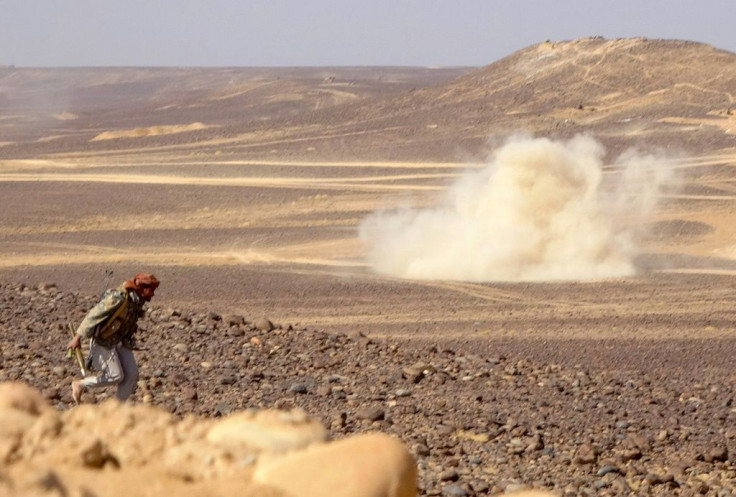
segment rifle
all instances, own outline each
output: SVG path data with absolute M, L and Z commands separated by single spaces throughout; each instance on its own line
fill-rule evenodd
M 87 376 L 88 372 L 85 366 L 85 363 L 81 349 L 82 348 L 77 348 L 73 349 L 69 348 L 67 352 L 67 358 L 72 358 L 73 355 L 76 359 L 83 377 Z M 72 324 L 68 322 L 68 329 L 72 338 L 76 335 L 75 331 Z
M 100 295 L 100 299 L 102 299 L 106 290 L 107 290 L 111 276 L 112 276 L 113 272 L 112 270 L 108 268 L 105 273 L 105 284 L 103 289 Z

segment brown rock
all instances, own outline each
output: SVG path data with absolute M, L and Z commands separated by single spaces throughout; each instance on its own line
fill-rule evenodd
M 597 451 L 594 446 L 588 443 L 584 443 L 579 447 L 575 456 L 573 460 L 574 463 L 579 465 L 596 463 L 597 457 Z
M 430 455 L 430 450 L 426 445 L 421 443 L 418 443 L 414 445 L 413 450 L 416 455 L 421 457 L 425 457 Z
M 42 394 L 37 390 L 24 383 L 18 382 L 12 382 L 8 383 L 0 383 L 0 409 L 7 408 L 17 410 L 34 416 L 38 416 L 43 412 L 52 408 L 46 402 Z
M 209 442 L 222 446 L 245 446 L 257 450 L 279 452 L 303 448 L 313 443 L 326 441 L 327 437 L 326 429 L 317 421 L 310 418 L 300 408 L 290 411 L 267 410 L 261 411 L 245 411 L 236 413 L 215 424 L 209 431 L 206 437 Z
M 522 491 L 517 491 L 505 494 L 503 495 L 506 497 L 555 497 L 555 494 L 540 490 L 520 490 Z
M 253 326 L 257 329 L 264 332 L 268 332 L 274 330 L 274 325 L 268 318 L 264 317 L 259 319 L 258 319 L 253 322 Z
M 326 396 L 330 395 L 332 391 L 332 387 L 328 385 L 319 385 L 316 390 L 316 394 L 322 396 Z
M 624 447 L 631 449 L 638 449 L 643 452 L 649 451 L 651 445 L 649 439 L 645 436 L 641 434 L 630 434 L 624 441 Z
M 420 382 L 424 377 L 425 375 L 423 370 L 415 367 L 411 367 L 409 368 L 404 368 L 403 373 L 405 376 L 411 383 L 416 384 Z
M 376 407 L 367 407 L 360 408 L 355 414 L 356 418 L 370 421 L 374 421 L 383 420 L 385 417 L 385 412 L 383 409 Z
M 258 461 L 253 480 L 263 485 L 283 492 L 287 495 L 303 497 L 414 497 L 416 493 L 416 462 L 398 439 L 379 433 L 370 433 L 352 437 L 327 444 L 319 444 L 278 457 Z
M 13 409 L 4 408 L 0 408 L 0 463 L 5 462 L 18 447 L 23 434 L 30 429 L 35 423 L 38 418 L 25 412 Z
M 642 453 L 640 449 L 636 448 L 630 449 L 624 449 L 621 453 L 621 458 L 624 462 L 633 460 L 637 460 L 642 457 Z
M 439 476 L 439 480 L 444 481 L 457 481 L 459 478 L 459 474 L 453 469 L 448 469 L 439 473 L 438 478 Z
M 226 314 L 222 316 L 222 321 L 229 326 L 238 326 L 244 324 L 245 320 L 242 315 L 232 314 Z
M 723 462 L 728 460 L 728 451 L 726 447 L 723 446 L 719 447 L 714 447 L 707 451 L 703 459 L 707 462 Z

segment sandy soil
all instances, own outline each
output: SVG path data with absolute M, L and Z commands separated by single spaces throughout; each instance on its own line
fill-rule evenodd
M 47 160 L 41 170 L 23 171 L 15 162 L 4 163 L 0 175 L 3 199 L 0 273 L 5 281 L 27 282 L 52 281 L 64 290 L 94 292 L 101 287 L 105 268 L 113 268 L 118 279 L 142 268 L 153 271 L 164 281 L 157 298 L 160 305 L 267 316 L 278 323 L 298 323 L 324 329 L 351 331 L 423 341 L 446 340 L 472 348 L 519 347 L 524 354 L 569 361 L 649 367 L 659 341 L 678 340 L 678 361 L 656 355 L 662 366 L 683 367 L 683 363 L 730 368 L 728 358 L 734 351 L 734 317 L 736 302 L 732 297 L 732 278 L 736 270 L 731 177 L 691 180 L 691 193 L 675 195 L 657 214 L 658 230 L 646 242 L 637 277 L 606 281 L 555 283 L 471 283 L 444 281 L 408 281 L 375 274 L 365 265 L 363 245 L 357 235 L 357 225 L 374 209 L 405 204 L 432 205 L 450 180 L 465 169 L 460 165 L 411 163 L 395 164 L 264 163 L 220 166 L 182 163 L 165 167 L 142 164 L 118 166 L 110 159 L 88 158 L 69 168 Z M 676 166 L 685 171 L 734 167 L 736 157 L 726 152 L 695 157 Z

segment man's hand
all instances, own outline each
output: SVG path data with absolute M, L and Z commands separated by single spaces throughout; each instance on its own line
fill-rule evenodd
M 68 349 L 74 349 L 81 348 L 81 339 L 82 339 L 81 335 L 75 334 L 74 336 L 69 342 L 67 346 Z

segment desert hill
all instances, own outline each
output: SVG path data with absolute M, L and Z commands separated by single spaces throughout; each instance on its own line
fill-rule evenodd
M 666 147 L 674 144 L 691 152 L 732 146 L 735 125 L 733 89 L 736 85 L 736 54 L 694 42 L 638 38 L 608 40 L 596 37 L 564 42 L 546 42 L 523 49 L 483 68 L 422 69 L 418 68 L 227 69 L 6 69 L 1 72 L 4 112 L 32 112 L 31 116 L 12 117 L 6 140 L 23 138 L 13 132 L 54 120 L 45 133 L 54 132 L 54 138 L 32 135 L 34 143 L 24 142 L 19 150 L 5 146 L 0 153 L 17 155 L 36 148 L 41 152 L 145 147 L 149 149 L 188 141 L 197 151 L 263 158 L 273 156 L 368 159 L 414 158 L 452 160 L 467 154 L 483 154 L 488 137 L 524 130 L 568 137 L 583 131 L 595 134 L 614 150 L 636 141 Z M 143 128 L 169 125 L 171 133 L 147 133 Z M 102 144 L 91 142 L 105 132 L 117 142 Z M 188 132 L 184 139 L 176 130 Z
M 356 114 L 388 125 L 415 129 L 414 140 L 430 143 L 438 139 L 448 143 L 481 143 L 490 136 L 519 129 L 567 137 L 585 131 L 604 139 L 607 143 L 635 140 L 657 145 L 669 145 L 674 135 L 684 136 L 680 144 L 697 150 L 707 143 L 709 147 L 732 146 L 736 122 L 733 90 L 736 86 L 736 54 L 694 42 L 640 39 L 606 40 L 599 37 L 566 42 L 546 42 L 527 48 L 448 83 L 401 95 L 371 112 L 366 104 L 358 103 Z
M 372 97 L 391 95 L 416 87 L 448 80 L 466 72 L 469 68 L 403 68 L 399 67 L 279 68 L 30 68 L 0 67 L 0 110 L 4 123 L 3 141 L 6 146 L 0 153 L 11 154 L 34 153 L 34 146 L 39 151 L 80 150 L 96 144 L 88 143 L 100 134 L 160 126 L 183 127 L 198 122 L 204 127 L 214 128 L 213 136 L 219 136 L 227 126 L 259 128 L 263 122 L 289 120 L 311 110 Z M 117 142 L 116 147 L 130 148 L 131 143 Z M 21 145 L 21 149 L 15 152 L 8 145 Z M 190 134 L 185 140 L 197 139 Z M 99 143 L 98 149 L 108 145 Z

